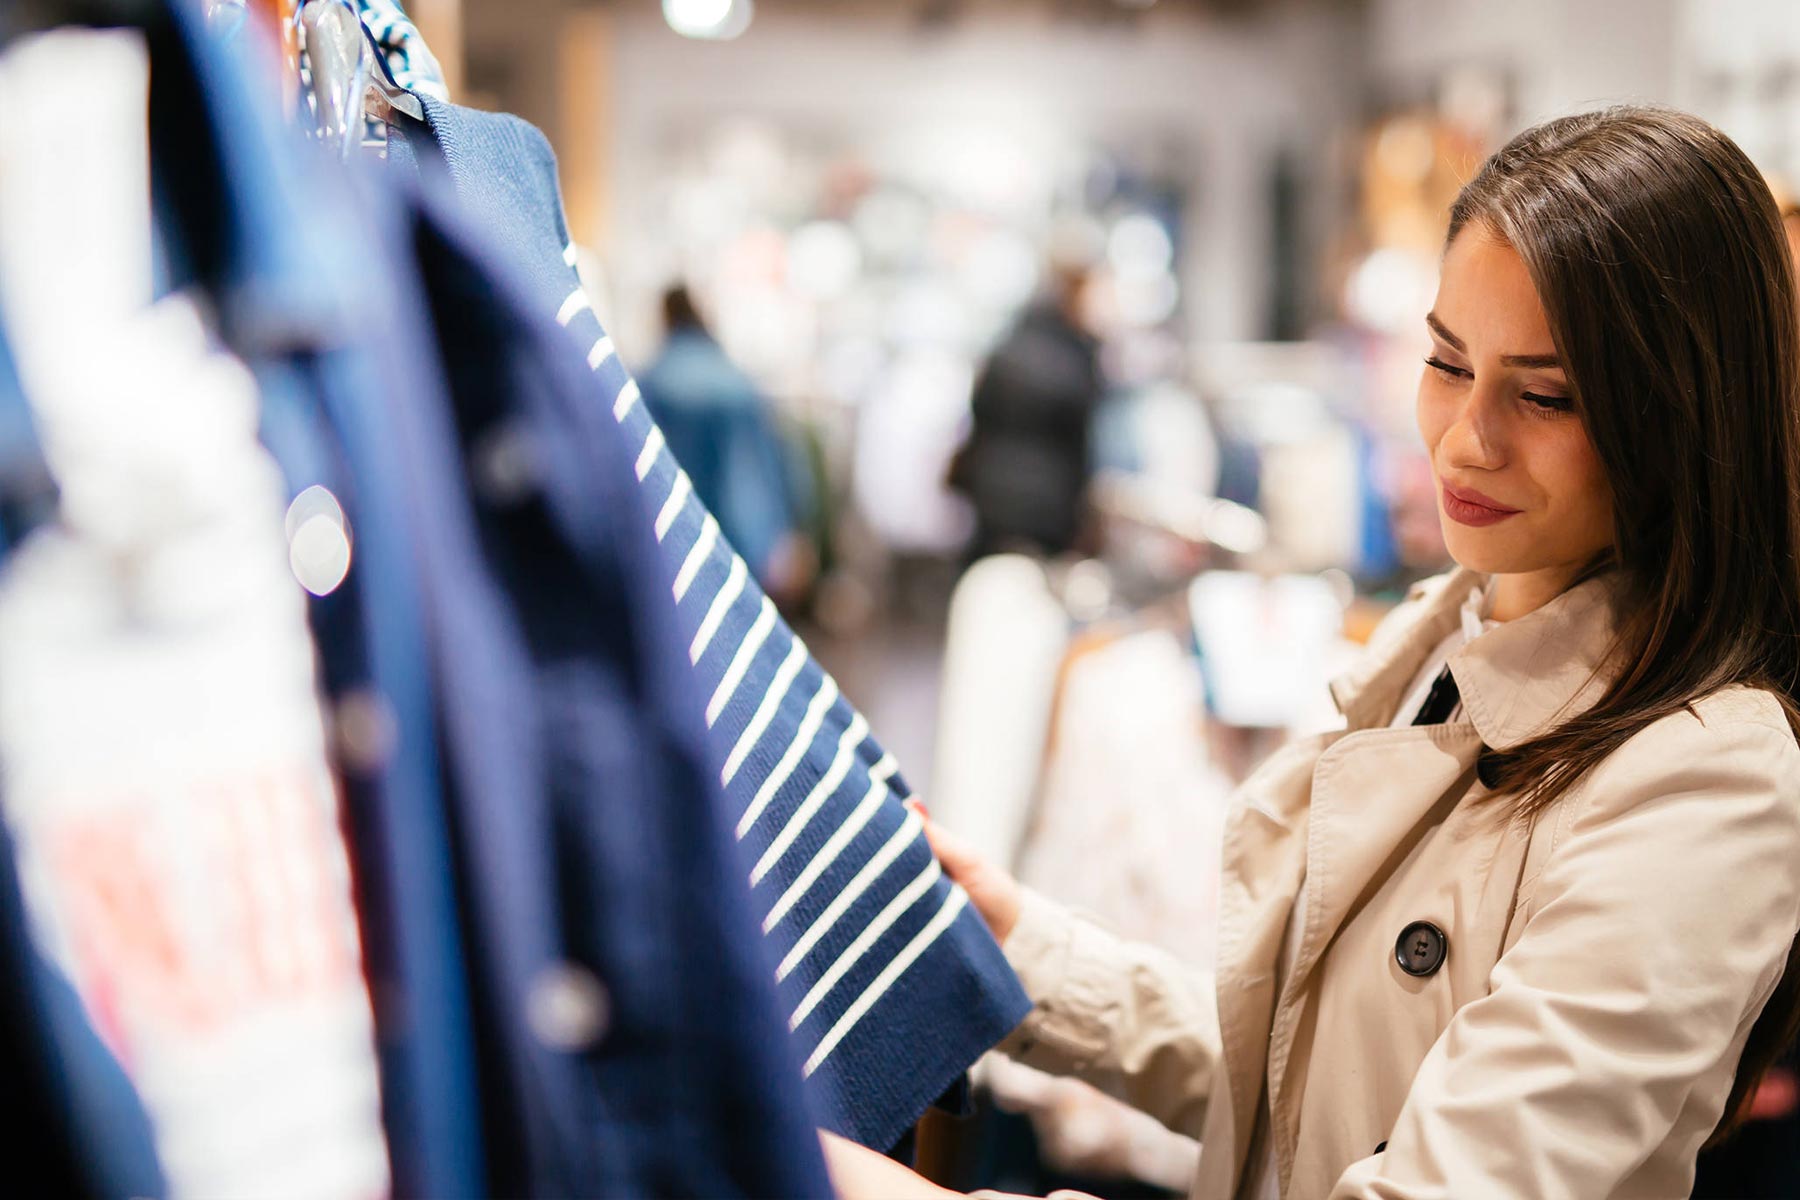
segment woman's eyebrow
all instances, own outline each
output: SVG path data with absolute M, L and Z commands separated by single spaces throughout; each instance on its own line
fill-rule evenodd
M 1448 329 L 1434 311 L 1426 314 L 1425 320 L 1428 325 L 1437 336 L 1458 351 L 1466 351 L 1466 347 L 1463 341 Z
M 1519 354 L 1503 355 L 1500 361 L 1503 365 L 1531 369 L 1562 369 L 1562 364 L 1557 354 Z M 1466 352 L 1466 344 L 1448 328 L 1435 313 L 1427 313 L 1425 320 L 1432 331 L 1441 339 L 1459 352 Z
M 1561 369 L 1562 365 L 1559 357 L 1555 354 L 1545 355 L 1503 355 L 1501 361 L 1504 365 L 1531 369 Z

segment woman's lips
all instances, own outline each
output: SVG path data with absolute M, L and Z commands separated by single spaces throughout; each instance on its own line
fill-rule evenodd
M 1442 484 L 1442 499 L 1445 512 L 1454 520 L 1463 525 L 1476 527 L 1492 525 L 1519 514 L 1520 510 L 1509 508 L 1476 491 L 1456 488 Z

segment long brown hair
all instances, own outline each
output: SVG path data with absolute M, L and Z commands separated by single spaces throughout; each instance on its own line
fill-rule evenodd
M 1485 755 L 1482 775 L 1526 814 L 1544 809 L 1637 732 L 1725 686 L 1744 683 L 1774 692 L 1800 733 L 1800 320 L 1791 259 L 1775 201 L 1758 170 L 1731 140 L 1702 120 L 1666 109 L 1627 107 L 1561 118 L 1529 129 L 1487 160 L 1453 205 L 1449 240 L 1474 223 L 1484 226 L 1519 253 L 1533 279 L 1579 413 L 1613 489 L 1615 547 L 1593 569 L 1615 571 L 1621 592 L 1617 675 L 1592 709 L 1509 753 Z M 1749 1037 L 1715 1142 L 1735 1127 L 1757 1082 L 1800 1027 L 1800 975 L 1792 952 L 1788 970 Z

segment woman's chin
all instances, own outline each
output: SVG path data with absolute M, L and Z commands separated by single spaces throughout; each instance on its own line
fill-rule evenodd
M 1458 566 L 1486 575 L 1509 574 L 1529 570 L 1530 566 L 1522 564 L 1522 555 L 1510 552 L 1507 547 L 1495 544 L 1495 539 L 1483 537 L 1479 532 L 1458 527 L 1444 529 L 1445 544 L 1451 558 Z

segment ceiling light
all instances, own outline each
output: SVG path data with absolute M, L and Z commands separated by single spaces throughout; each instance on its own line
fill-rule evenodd
M 663 10 L 666 22 L 677 33 L 687 37 L 714 40 L 724 40 L 737 37 L 748 28 L 753 12 L 753 0 L 663 0 Z

